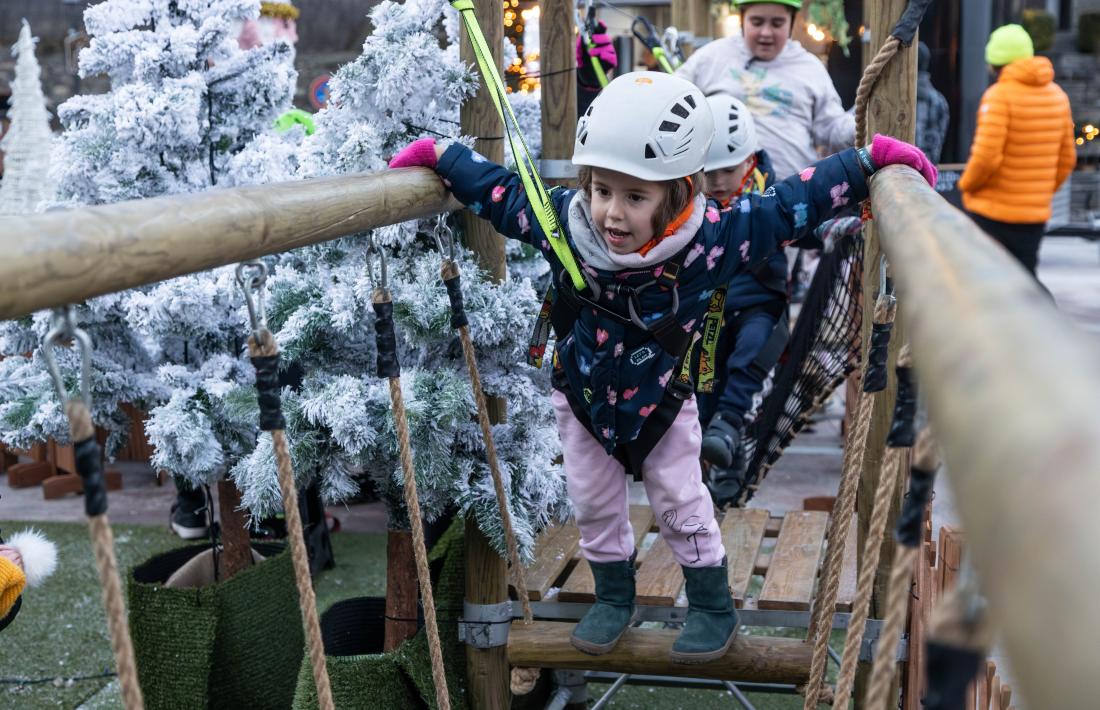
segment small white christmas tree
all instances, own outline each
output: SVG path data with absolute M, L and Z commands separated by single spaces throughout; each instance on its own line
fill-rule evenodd
M 40 81 L 41 70 L 35 54 L 36 39 L 32 37 L 30 25 L 24 20 L 18 41 L 12 50 L 17 59 L 11 90 L 8 131 L 0 143 L 0 152 L 4 152 L 4 175 L 0 185 L 0 215 L 16 215 L 34 213 L 51 195 L 50 183 L 46 178 L 49 172 L 52 137 L 49 114 Z

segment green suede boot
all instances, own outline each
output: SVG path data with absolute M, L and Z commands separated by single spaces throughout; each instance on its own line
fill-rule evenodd
M 728 586 L 727 560 L 723 559 L 719 566 L 697 568 L 683 567 L 689 608 L 682 632 L 673 645 L 671 655 L 672 662 L 689 664 L 704 663 L 720 658 L 728 651 L 738 631 L 739 621 Z
M 595 582 L 596 600 L 572 632 L 571 643 L 576 649 L 591 655 L 602 655 L 612 650 L 633 619 L 635 592 L 635 572 L 634 561 L 636 554 L 628 560 L 605 563 L 589 562 Z

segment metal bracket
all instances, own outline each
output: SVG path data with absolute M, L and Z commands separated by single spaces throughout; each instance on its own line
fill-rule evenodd
M 551 159 L 543 159 L 539 161 L 541 177 L 548 179 L 576 179 L 578 176 L 578 170 L 577 166 L 573 164 L 571 160 Z
M 860 649 L 859 660 L 863 662 L 873 662 L 881 629 L 882 620 L 868 620 L 869 622 Z M 908 646 L 909 644 L 908 635 L 903 635 L 899 640 L 896 655 L 896 662 L 904 662 L 908 660 Z M 876 622 L 873 627 L 870 622 Z
M 495 604 L 474 604 L 464 600 L 463 617 L 458 624 L 458 637 L 460 642 L 476 648 L 492 648 L 506 645 L 512 617 L 512 601 L 507 601 Z

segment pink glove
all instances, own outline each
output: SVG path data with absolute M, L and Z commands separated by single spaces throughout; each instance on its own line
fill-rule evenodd
M 437 159 L 434 138 L 426 137 L 413 142 L 398 152 L 388 163 L 388 168 L 419 167 L 425 167 L 433 169 L 437 166 Z
M 606 32 L 606 27 L 602 21 L 597 24 L 598 31 L 590 36 L 595 46 L 587 50 L 588 55 L 596 58 L 608 69 L 614 69 L 617 65 L 617 54 L 611 39 Z M 576 58 L 578 65 L 585 63 L 585 50 L 583 36 L 579 35 L 576 44 Z
M 937 169 L 919 148 L 900 140 L 887 136 L 876 134 L 873 139 L 870 152 L 872 160 L 878 168 L 893 164 L 899 164 L 908 166 L 918 171 L 931 186 L 935 187 L 937 180 Z

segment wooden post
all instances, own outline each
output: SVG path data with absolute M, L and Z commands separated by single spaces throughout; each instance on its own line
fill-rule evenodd
M 575 65 L 574 4 L 571 0 L 541 0 L 540 47 L 541 66 L 549 68 L 551 73 L 541 80 L 542 159 L 546 161 L 570 161 L 573 152 L 577 119 L 576 72 L 559 70 Z M 561 179 L 546 179 L 547 184 L 565 184 L 569 180 Z
M 694 43 L 698 38 L 715 38 L 714 22 L 711 15 L 710 4 L 707 0 L 671 0 L 671 25 L 675 27 L 682 33 L 689 32 L 692 36 L 692 42 L 680 45 L 686 59 L 690 56 L 695 47 Z
M 872 92 L 867 108 L 867 129 L 868 141 L 877 132 L 913 142 L 915 137 L 916 75 L 917 71 L 916 42 L 910 48 L 901 50 L 886 66 Z M 899 316 L 895 321 L 890 343 L 888 387 L 876 396 L 857 497 L 858 549 L 862 551 L 870 522 L 871 509 L 885 451 L 885 438 L 889 428 L 897 388 L 893 370 L 897 354 L 906 338 L 906 330 Z M 865 25 L 871 32 L 870 50 L 863 57 L 865 68 L 885 41 L 906 7 L 906 0 L 882 0 L 864 4 Z M 878 292 L 881 248 L 875 230 L 875 222 L 871 220 L 865 233 L 866 237 L 863 291 L 864 314 L 863 318 L 864 344 L 869 333 Z M 887 535 L 883 543 L 871 603 L 870 615 L 881 619 L 885 613 L 886 590 L 895 547 L 892 535 Z M 861 664 L 856 683 L 857 707 L 862 707 L 865 680 L 870 664 Z M 886 529 L 892 531 L 900 506 L 900 496 L 892 505 Z M 905 460 L 901 480 L 906 482 L 908 464 Z
M 241 497 L 240 492 L 231 480 L 225 479 L 218 481 L 220 535 L 223 548 L 219 561 L 221 580 L 227 580 L 237 573 L 252 566 L 253 561 L 246 517 L 241 508 Z M 208 506 L 213 502 L 207 501 Z
M 387 560 L 386 611 L 384 651 L 390 651 L 406 640 L 413 637 L 417 633 L 418 591 L 411 531 L 390 529 L 387 533 Z
M 504 561 L 491 547 L 471 516 L 465 524 L 465 600 L 472 604 L 496 604 L 507 600 L 506 566 Z M 506 646 L 484 649 L 466 646 L 468 700 L 471 707 L 489 710 L 506 710 L 510 705 L 509 669 Z M 503 125 L 491 101 L 483 79 L 477 95 L 462 105 L 460 120 L 462 134 L 478 137 L 473 148 L 498 164 L 503 162 Z M 503 239 L 488 223 L 467 210 L 463 215 L 466 244 L 476 255 L 481 265 L 495 282 L 500 282 L 507 278 Z M 503 5 L 493 0 L 476 4 L 475 13 L 493 55 L 495 66 L 499 69 L 503 38 Z M 488 403 L 490 418 L 494 421 L 502 421 L 505 409 L 503 400 L 490 399 Z M 475 63 L 474 53 L 467 36 L 463 33 L 459 52 L 464 62 Z M 544 32 L 552 32 L 550 25 L 543 21 Z

